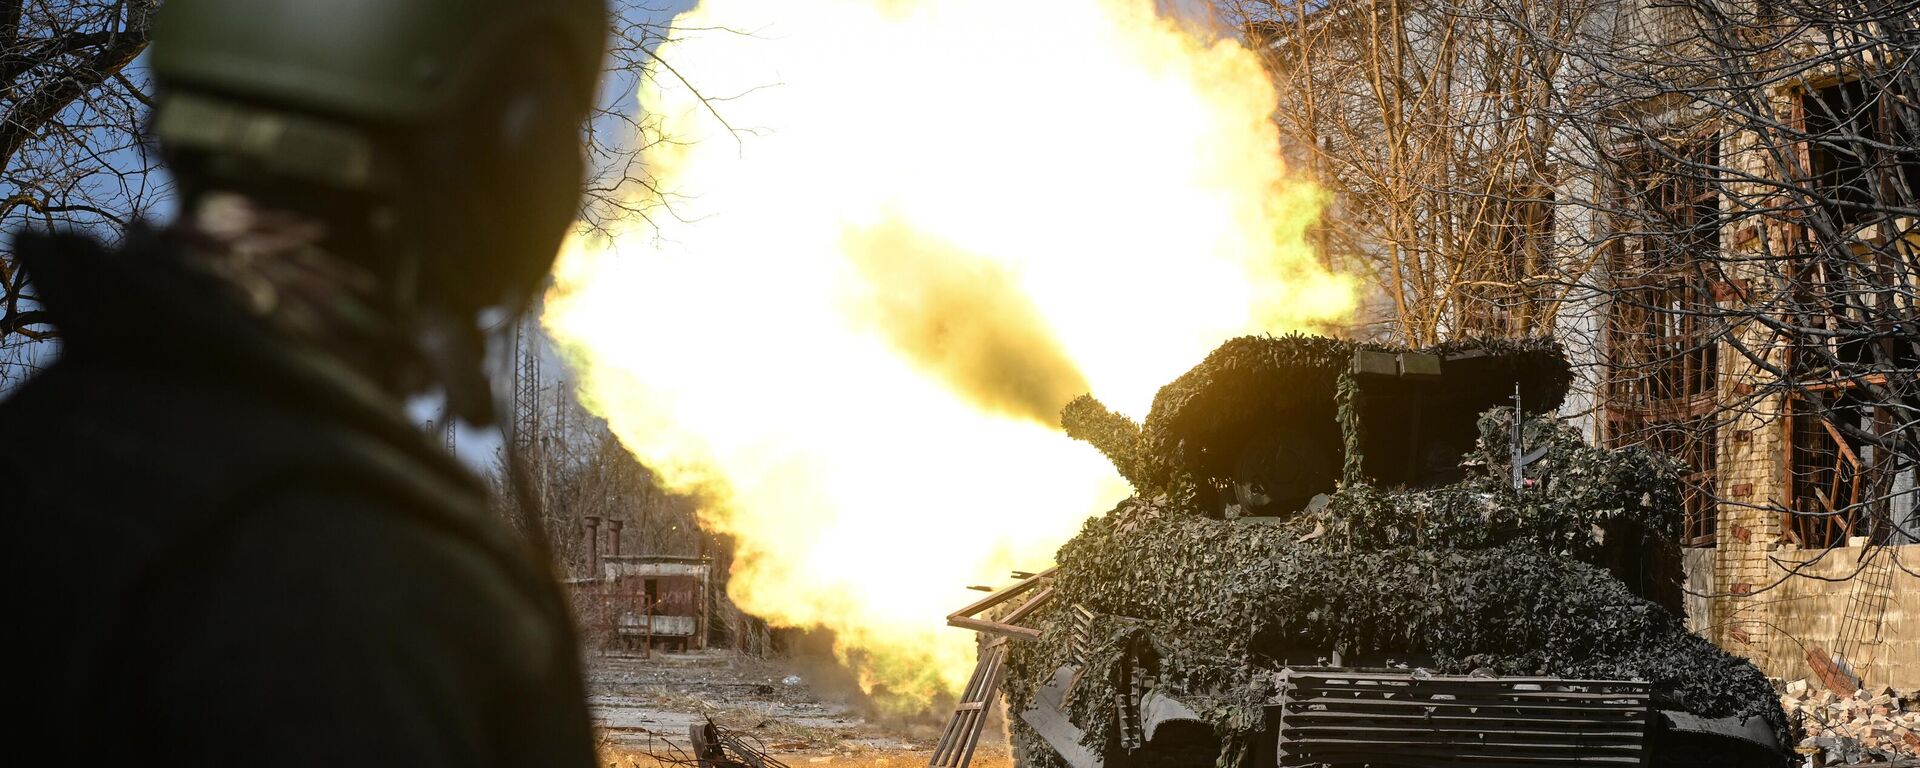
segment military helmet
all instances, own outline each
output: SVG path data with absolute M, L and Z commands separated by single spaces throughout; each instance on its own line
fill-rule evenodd
M 598 73 L 607 33 L 607 11 L 598 0 L 167 0 L 156 17 L 150 64 L 161 82 L 173 88 L 216 93 L 357 122 L 391 124 L 418 124 L 453 106 L 499 58 L 513 55 L 524 40 L 543 37 L 558 48 L 583 87 L 590 88 Z
M 377 222 L 376 245 L 359 254 L 397 284 L 420 287 L 427 301 L 460 313 L 497 303 L 503 292 L 527 296 L 546 271 L 565 225 L 577 210 L 582 167 L 579 129 L 592 103 L 610 25 L 604 0 L 167 0 L 155 20 L 150 60 L 161 96 L 150 126 L 189 198 L 214 187 L 242 191 L 300 209 Z

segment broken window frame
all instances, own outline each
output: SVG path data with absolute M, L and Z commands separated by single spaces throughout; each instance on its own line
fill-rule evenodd
M 1629 188 L 1622 191 L 1623 205 L 1639 213 L 1639 221 L 1629 216 L 1609 248 L 1614 285 L 1605 320 L 1605 365 L 1601 391 L 1604 410 L 1603 439 L 1609 447 L 1639 446 L 1665 453 L 1684 462 L 1682 547 L 1714 547 L 1717 543 L 1717 433 L 1719 348 L 1708 328 L 1718 300 L 1707 268 L 1720 256 L 1722 218 L 1718 181 L 1694 176 L 1719 166 L 1721 136 L 1717 124 L 1709 122 L 1663 147 L 1642 149 L 1627 161 Z
M 1891 429 L 1893 414 L 1889 408 L 1858 396 L 1869 393 L 1859 382 L 1840 380 L 1803 385 L 1807 392 L 1786 397 L 1783 418 L 1786 426 L 1782 462 L 1787 510 L 1782 513 L 1783 538 L 1803 550 L 1850 546 L 1853 538 L 1864 538 L 1870 543 L 1886 543 L 1895 531 L 1890 519 L 1892 499 L 1884 487 L 1890 478 L 1887 463 L 1891 456 L 1877 455 L 1872 446 L 1854 446 L 1833 422 L 1833 415 L 1855 411 L 1861 417 L 1859 427 L 1877 432 Z M 1824 407 L 1807 402 L 1810 395 L 1829 399 Z
M 1885 217 L 1870 209 L 1872 200 L 1920 200 L 1920 153 L 1877 150 L 1869 147 L 1837 145 L 1833 141 L 1815 142 L 1816 137 L 1858 135 L 1867 142 L 1895 146 L 1914 146 L 1920 135 L 1904 136 L 1899 134 L 1920 129 L 1899 125 L 1893 102 L 1901 97 L 1898 79 L 1870 79 L 1856 73 L 1793 89 L 1789 110 L 1792 127 L 1802 138 L 1795 149 L 1800 166 L 1793 181 L 1821 200 L 1830 201 L 1834 224 L 1843 230 L 1857 230 Z M 1886 185 L 1905 185 L 1904 196 Z M 1869 100 L 1869 93 L 1877 87 L 1883 92 Z M 1847 188 L 1868 185 L 1848 194 Z

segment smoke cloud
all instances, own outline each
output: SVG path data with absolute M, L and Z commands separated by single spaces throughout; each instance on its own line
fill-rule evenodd
M 958 395 L 984 409 L 1058 428 L 1060 410 L 1069 400 L 1090 390 L 1086 377 L 1077 369 L 1041 312 L 1007 268 L 917 232 L 895 218 L 874 228 L 849 231 L 843 248 L 867 284 L 851 309 L 857 319 L 873 328 L 924 372 L 935 376 Z

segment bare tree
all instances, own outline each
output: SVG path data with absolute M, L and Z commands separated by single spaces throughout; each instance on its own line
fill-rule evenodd
M 140 122 L 149 104 L 146 83 L 128 68 L 148 43 L 150 21 L 158 0 L 5 0 L 0 3 L 0 194 L 0 232 L 27 226 L 94 228 L 113 233 L 138 218 L 166 192 L 163 180 L 148 173 L 154 166 L 140 138 Z M 12 352 L 21 342 L 49 338 L 53 333 L 9 251 L 0 250 L 0 355 Z
M 1342 268 L 1370 277 L 1378 311 L 1362 332 L 1418 346 L 1465 335 L 1532 335 L 1549 331 L 1567 297 L 1554 276 L 1585 267 L 1554 259 L 1554 210 L 1559 173 L 1553 153 L 1565 114 L 1554 108 L 1571 59 L 1556 46 L 1515 39 L 1499 0 L 1440 2 L 1374 0 L 1304 3 L 1287 0 L 1236 0 L 1227 4 L 1268 60 L 1283 106 L 1276 117 L 1295 160 L 1331 193 L 1335 208 L 1323 226 L 1323 247 Z M 1589 2 L 1518 3 L 1529 22 L 1554 39 L 1569 37 L 1593 13 Z
M 134 62 L 147 45 L 151 18 L 161 0 L 0 0 L 0 171 L 0 230 L 80 228 L 112 241 L 129 226 L 153 215 L 171 201 L 170 188 L 141 132 L 151 101 L 151 83 Z M 642 152 L 662 140 L 657 119 L 640 113 L 634 93 L 645 77 L 679 76 L 652 56 L 668 35 L 666 6 L 644 0 L 616 3 L 602 97 L 583 130 L 590 173 L 583 187 L 581 225 L 604 232 L 616 220 L 646 218 L 672 198 L 656 186 L 641 160 Z M 50 340 L 57 334 L 35 302 L 31 286 L 15 265 L 10 251 L 0 247 L 0 392 L 5 390 L 13 363 L 33 356 L 37 341 Z
M 496 513 L 513 526 L 526 519 L 517 505 L 527 502 L 537 504 L 556 571 L 571 578 L 598 578 L 592 566 L 595 545 L 599 555 L 660 555 L 707 558 L 714 578 L 704 609 L 711 620 L 707 641 L 743 652 L 763 654 L 771 650 L 770 629 L 764 621 L 743 612 L 726 596 L 726 584 L 732 561 L 732 541 L 703 530 L 697 515 L 697 499 L 663 490 L 652 473 L 624 448 L 602 420 L 586 411 L 563 382 L 555 382 L 541 392 L 542 413 L 534 439 L 501 447 L 492 476 Z M 634 594 L 607 590 L 605 584 L 574 590 L 574 609 L 591 647 L 602 647 L 617 612 L 631 607 Z M 524 450 L 520 460 L 526 471 L 529 493 L 512 493 L 509 450 Z
M 1373 277 L 1379 323 L 1359 330 L 1417 344 L 1470 334 L 1560 332 L 1582 368 L 1598 436 L 1611 445 L 1651 445 L 1687 461 L 1685 544 L 1701 546 L 1700 630 L 1754 658 L 1798 664 L 1847 689 L 1848 663 L 1879 629 L 1899 571 L 1916 575 L 1890 544 L 1920 539 L 1920 0 L 1226 0 L 1269 56 L 1285 105 L 1277 117 L 1299 163 L 1332 191 L 1337 206 L 1323 236 L 1341 267 Z M 1773 623 L 1774 590 L 1843 547 L 1865 544 L 1848 558 L 1847 604 L 1827 637 L 1792 637 Z M 1551 243 L 1542 249 L 1506 247 L 1516 236 Z
M 1915 467 L 1920 464 L 1920 107 L 1920 2 L 1877 0 L 1677 1 L 1625 7 L 1612 26 L 1573 41 L 1566 53 L 1582 63 L 1562 105 L 1592 161 L 1581 168 L 1607 191 L 1590 202 L 1607 225 L 1591 248 L 1607 262 L 1593 286 L 1609 294 L 1608 396 L 1617 414 L 1611 432 L 1669 444 L 1697 464 L 1711 464 L 1719 440 L 1777 426 L 1788 434 L 1786 486 L 1771 498 L 1752 498 L 1703 485 L 1702 502 L 1780 514 L 1786 537 L 1806 548 L 1915 537 Z M 1516 33 L 1547 39 L 1530 24 L 1516 24 Z
M 1298 163 L 1331 191 L 1336 206 L 1322 236 L 1340 267 L 1371 276 L 1380 313 L 1363 332 L 1418 345 L 1465 335 L 1592 331 L 1571 345 L 1595 371 L 1588 384 L 1606 413 L 1603 435 L 1614 443 L 1653 443 L 1690 461 L 1690 539 L 1710 539 L 1718 506 L 1761 508 L 1784 517 L 1787 535 L 1807 546 L 1915 534 L 1915 468 L 1920 459 L 1920 331 L 1915 295 L 1920 266 L 1920 3 L 1911 0 L 1227 0 L 1271 64 L 1285 106 L 1276 117 Z M 1776 426 L 1798 441 L 1785 489 L 1770 498 L 1743 497 L 1713 482 L 1723 442 Z
M 621 524 L 621 551 L 630 554 L 706 555 L 693 499 L 664 491 L 657 485 L 654 475 L 624 448 L 602 419 L 587 412 L 564 382 L 551 382 L 540 391 L 541 418 L 532 421 L 538 432 L 529 439 L 502 446 L 493 480 L 502 486 L 493 498 L 503 519 L 516 524 L 523 519 L 517 506 L 526 497 L 539 506 L 539 518 L 546 529 L 557 567 L 564 573 L 589 575 L 589 554 L 585 543 L 588 518 Z M 506 492 L 508 450 L 524 450 L 530 493 L 525 495 Z
M 676 71 L 653 55 L 673 32 L 667 24 L 665 6 L 645 0 L 618 4 L 612 30 L 601 99 L 586 127 L 586 147 L 590 171 L 579 221 L 588 230 L 605 234 L 614 223 L 624 220 L 646 220 L 671 197 L 657 183 L 642 159 L 643 153 L 666 139 L 658 117 L 644 113 L 637 103 L 637 91 L 649 77 L 680 77 Z

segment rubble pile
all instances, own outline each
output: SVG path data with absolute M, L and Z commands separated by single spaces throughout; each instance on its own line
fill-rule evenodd
M 1920 690 L 1902 694 L 1888 687 L 1875 692 L 1857 690 L 1850 695 L 1839 696 L 1832 691 L 1804 680 L 1797 680 L 1786 684 L 1779 700 L 1788 717 L 1800 725 L 1804 733 L 1798 749 L 1801 754 L 1815 756 L 1818 765 L 1858 764 L 1920 758 Z

